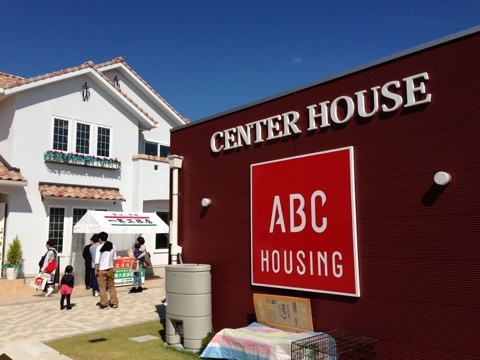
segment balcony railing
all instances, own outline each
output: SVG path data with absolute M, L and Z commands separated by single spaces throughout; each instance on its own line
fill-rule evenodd
M 117 170 L 121 169 L 121 161 L 115 158 L 109 158 L 83 154 L 65 152 L 53 150 L 49 150 L 44 153 L 44 158 L 45 162 L 63 163 L 63 164 L 84 166 Z

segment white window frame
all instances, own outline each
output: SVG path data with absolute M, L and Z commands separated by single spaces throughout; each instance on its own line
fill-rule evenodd
M 146 154 L 146 147 L 147 143 L 153 144 L 156 145 L 156 149 L 157 157 L 162 157 L 161 154 L 161 148 L 162 146 L 170 148 L 170 144 L 163 143 L 156 141 L 152 141 L 145 139 L 144 147 L 143 149 L 143 153 Z
M 156 149 L 156 155 L 152 155 L 154 156 L 158 156 L 159 152 L 159 144 L 157 142 L 145 140 L 143 152 L 145 154 L 149 155 L 151 154 L 147 154 L 146 147 L 147 147 L 147 143 L 153 145 L 155 145 Z
M 160 157 L 162 157 L 161 154 L 161 148 L 162 146 L 167 147 L 170 149 L 170 145 L 159 143 L 158 153 Z M 170 151 L 169 152 L 170 154 Z
M 76 223 L 72 223 L 74 222 L 74 214 L 75 210 L 85 210 L 85 214 L 89 209 L 90 211 L 90 207 L 82 206 L 78 206 L 74 204 L 72 204 L 71 207 L 72 228 L 72 236 L 73 234 L 73 227 L 74 227 Z
M 70 144 L 71 128 L 71 123 L 70 119 L 65 118 L 56 116 L 54 116 L 51 123 L 52 125 L 51 143 L 51 147 L 53 150 L 60 151 L 69 151 Z M 55 149 L 55 120 L 58 120 L 67 122 L 68 126 L 68 132 L 69 132 L 67 136 L 67 149 L 65 150 Z
M 87 122 L 81 121 L 74 121 L 74 124 L 75 132 L 72 136 L 72 152 L 88 155 L 88 154 L 92 154 L 92 148 L 95 146 L 92 141 L 92 134 L 93 134 L 95 130 L 95 126 L 92 124 Z M 79 125 L 85 125 L 89 126 L 90 131 L 89 132 L 89 148 L 87 153 L 77 151 L 78 140 L 77 136 L 78 128 Z
M 109 154 L 108 158 L 113 158 L 112 151 L 113 135 L 113 127 L 100 124 L 96 124 L 92 122 L 85 121 L 77 119 L 63 117 L 61 116 L 52 116 L 51 147 L 52 150 L 59 151 L 65 151 L 63 150 L 59 150 L 54 148 L 55 119 L 66 121 L 68 124 L 68 129 L 69 133 L 67 139 L 67 150 L 64 152 L 77 153 L 87 155 L 97 156 L 104 157 L 108 157 L 98 155 L 97 143 L 98 137 L 98 129 L 101 128 L 109 129 L 110 132 L 109 137 Z M 76 151 L 77 143 L 77 134 L 78 124 L 88 125 L 90 127 L 89 142 L 89 154 L 78 152 Z
M 157 247 L 157 238 L 156 240 L 157 235 L 166 235 L 164 234 L 155 234 L 154 243 L 154 251 L 157 252 L 167 252 L 169 251 L 170 237 L 169 239 L 170 234 L 168 233 L 166 234 L 167 238 L 167 246 L 165 247 Z M 169 218 L 170 218 L 170 211 L 167 209 L 158 209 L 154 211 L 156 212 L 155 213 L 158 217 L 158 213 L 163 213 L 167 214 L 167 218 Z M 168 219 L 167 220 L 167 225 L 169 225 L 168 223 Z
M 60 254 L 65 253 L 65 243 L 66 245 L 65 239 L 68 227 L 67 226 L 68 221 L 66 220 L 68 217 L 68 211 L 67 206 L 63 205 L 60 205 L 52 204 L 48 206 L 47 223 L 47 240 L 51 239 L 50 238 L 50 219 L 51 209 L 54 208 L 62 209 L 64 210 L 63 219 L 63 227 L 62 232 L 63 234 L 61 242 L 62 248 L 61 252 L 58 253 Z
M 110 158 L 114 157 L 112 155 L 112 148 L 113 128 L 109 126 L 101 125 L 96 125 L 95 128 L 95 136 L 94 141 L 95 145 L 95 156 L 100 156 L 102 155 L 98 155 L 98 147 L 97 147 L 99 128 L 102 128 L 109 129 L 109 150 L 108 148 L 109 153 L 108 157 Z
M 75 241 L 83 240 L 84 244 L 85 242 L 86 234 L 84 233 L 74 233 L 74 227 L 76 224 L 74 221 L 74 216 L 75 210 L 85 210 L 85 214 L 89 209 L 89 207 L 83 206 L 77 206 L 76 204 L 72 204 L 71 207 L 71 221 L 70 225 L 71 229 L 70 248 L 71 249 L 73 249 L 73 245 Z M 70 256 L 73 256 L 73 252 L 71 250 L 70 252 Z

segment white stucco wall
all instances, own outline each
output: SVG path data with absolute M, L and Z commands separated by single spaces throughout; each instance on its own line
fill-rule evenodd
M 27 91 L 17 95 L 17 101 L 9 104 L 15 106 L 13 125 L 6 138 L 1 141 L 2 154 L 11 165 L 20 168 L 23 176 L 28 180 L 28 186 L 15 189 L 8 202 L 8 225 L 6 229 L 5 239 L 9 243 L 17 234 L 22 241 L 25 263 L 25 274 L 35 274 L 38 270 L 38 260 L 45 250 L 45 243 L 48 238 L 48 215 L 50 206 L 65 207 L 66 213 L 63 244 L 64 250 L 62 255 L 66 260 L 62 262 L 62 267 L 71 261 L 70 256 L 74 247 L 80 245 L 71 243 L 72 208 L 105 209 L 123 211 L 131 211 L 138 202 L 138 198 L 134 194 L 134 180 L 136 176 L 132 156 L 138 152 L 138 131 L 137 120 L 89 78 L 85 76 L 71 79 Z M 122 161 L 121 171 L 45 162 L 43 155 L 45 151 L 52 149 L 53 141 L 53 116 L 68 120 L 75 120 L 111 128 L 111 138 L 110 157 L 117 158 Z M 57 183 L 99 187 L 117 187 L 127 200 L 123 203 L 110 201 L 95 201 L 76 199 L 42 199 L 38 188 L 39 182 Z M 140 176 L 143 186 L 150 188 L 155 186 L 152 176 L 157 180 L 162 176 L 169 177 L 165 171 L 153 172 L 147 176 Z M 86 81 L 90 89 L 90 99 L 86 103 L 82 99 L 81 92 L 82 86 Z M 1 119 L 1 126 L 8 122 L 8 112 L 1 110 L 6 119 Z M 168 191 L 157 196 L 168 200 Z M 74 127 L 70 125 L 68 133 L 73 135 Z M 68 150 L 75 153 L 74 147 Z M 139 171 L 148 170 L 142 167 Z
M 103 71 L 106 76 L 113 81 L 116 75 L 119 80 L 121 90 L 124 92 L 136 102 L 140 104 L 143 109 L 158 121 L 159 129 L 167 129 L 166 134 L 164 131 L 164 140 L 168 141 L 169 139 L 168 129 L 180 125 L 173 121 L 167 113 L 171 112 L 171 108 L 167 110 L 157 105 L 158 100 L 154 94 L 149 90 L 151 92 L 148 97 L 143 91 L 145 88 L 144 84 L 136 81 L 130 81 L 129 77 L 125 75 L 117 69 L 111 69 L 113 70 Z M 155 97 L 155 101 L 151 99 Z
M 15 103 L 16 97 L 12 97 L 4 101 L 0 102 L 0 154 L 6 159 L 11 158 L 13 150 L 13 141 L 14 137 L 13 134 L 12 121 L 15 111 Z
M 168 162 L 153 161 L 142 159 L 135 159 L 133 162 L 134 168 L 134 172 L 142 175 L 134 177 L 134 188 L 139 192 L 136 194 L 137 202 L 136 207 L 139 209 L 143 209 L 145 201 L 168 201 L 169 197 L 169 173 L 170 171 Z
M 149 237 L 145 237 L 146 241 L 146 245 L 151 255 L 153 264 L 161 264 L 165 265 L 168 264 L 169 258 L 169 252 L 168 248 L 158 249 L 155 248 L 155 234 Z M 169 213 L 169 199 L 164 201 L 145 201 L 143 205 L 144 212 L 162 212 Z
M 158 143 L 163 145 L 170 146 L 170 129 L 179 125 L 170 118 L 166 111 L 157 105 L 150 96 L 146 96 L 140 89 L 142 85 L 137 82 L 130 81 L 129 78 L 120 71 L 116 69 L 104 71 L 104 74 L 113 81 L 116 75 L 119 80 L 121 89 L 124 92 L 136 102 L 150 115 L 158 122 L 157 126 L 154 128 L 143 132 L 140 138 L 138 153 L 142 153 L 144 148 L 144 140 Z M 152 96 L 156 95 L 150 94 Z

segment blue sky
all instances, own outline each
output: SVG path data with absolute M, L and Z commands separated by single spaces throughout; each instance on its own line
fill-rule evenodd
M 3 16 L 0 25 L 0 71 L 25 77 L 29 77 L 79 65 L 90 60 L 99 63 L 123 56 L 128 64 L 184 116 L 194 121 L 320 80 L 338 73 L 480 24 L 480 0 L 441 0 L 365 1 L 261 0 L 251 1 L 211 0 L 129 1 L 125 0 L 43 1 L 5 0 L 0 2 L 0 12 Z

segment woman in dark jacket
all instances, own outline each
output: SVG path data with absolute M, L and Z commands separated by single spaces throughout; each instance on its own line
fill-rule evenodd
M 90 252 L 90 248 L 93 244 L 94 243 L 93 239 L 91 239 L 89 244 L 85 246 L 83 250 L 83 255 L 82 253 L 85 263 L 85 287 L 87 290 L 91 288 L 91 273 L 92 267 L 91 265 L 92 261 L 92 257 Z

